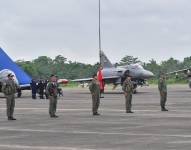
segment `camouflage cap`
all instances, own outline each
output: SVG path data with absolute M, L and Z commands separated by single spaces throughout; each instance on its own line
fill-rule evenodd
M 163 72 L 162 72 L 158 75 L 163 76 L 166 74 Z
M 125 73 L 125 76 L 130 77 L 131 77 L 130 72 L 128 69 Z
M 95 72 L 92 76 L 93 78 L 98 76 L 97 75 Z

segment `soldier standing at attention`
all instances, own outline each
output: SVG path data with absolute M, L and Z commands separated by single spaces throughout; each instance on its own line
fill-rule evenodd
M 98 80 L 97 79 L 97 75 L 95 74 L 91 77 L 93 77 L 93 79 L 89 86 L 89 89 L 91 93 L 92 97 L 92 109 L 93 115 L 100 115 L 98 112 L 98 110 L 100 102 L 100 85 Z
M 35 80 L 32 80 L 30 84 L 32 93 L 32 99 L 36 99 L 37 88 L 37 84 Z
M 13 78 L 15 76 L 11 74 L 8 74 L 7 78 L 8 76 L 8 78 L 5 82 L 2 87 L 2 90 L 6 98 L 7 108 L 7 114 L 8 120 L 16 120 L 13 116 L 15 104 L 15 95 L 17 87 L 17 86 Z
M 160 76 L 158 83 L 158 87 L 160 94 L 160 99 L 161 111 L 168 111 L 165 107 L 165 106 L 167 99 L 167 87 L 165 74 L 162 73 Z
M 44 84 L 42 80 L 41 79 L 38 85 L 39 93 L 39 95 L 40 99 L 44 99 L 44 92 L 45 88 Z
M 48 94 L 49 102 L 49 114 L 51 118 L 55 118 L 59 117 L 54 113 L 56 113 L 57 105 L 57 93 L 58 95 L 57 88 L 58 90 L 57 83 L 57 79 L 55 75 L 51 75 L 50 78 L 50 82 L 48 82 L 46 90 L 47 96 Z
M 131 76 L 129 75 L 127 75 L 127 77 L 123 84 L 122 89 L 124 92 L 126 103 L 125 101 L 126 107 L 126 113 L 134 113 L 131 111 L 132 105 L 132 100 L 133 88 L 133 84 L 131 80 Z

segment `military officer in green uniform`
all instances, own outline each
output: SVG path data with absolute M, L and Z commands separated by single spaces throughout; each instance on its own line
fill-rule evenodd
M 58 85 L 56 81 L 57 81 L 57 79 L 55 75 L 51 75 L 50 78 L 50 80 L 47 85 L 46 90 L 46 94 L 48 95 L 49 101 L 49 114 L 51 118 L 57 118 L 58 116 L 56 115 L 57 103 L 57 96 L 58 92 L 57 89 L 58 89 L 57 85 Z
M 101 115 L 98 113 L 98 109 L 100 104 L 100 84 L 98 80 L 97 79 L 97 75 L 95 74 L 91 77 L 93 77 L 93 79 L 90 84 L 89 87 L 90 93 L 91 91 L 92 99 L 92 111 L 93 115 Z
M 2 92 L 3 92 L 6 98 L 7 110 L 7 114 L 8 120 L 16 120 L 13 116 L 15 104 L 15 95 L 17 88 L 17 86 L 13 78 L 15 76 L 11 74 L 8 74 L 7 78 L 8 76 L 8 78 L 3 84 L 2 88 Z
M 134 113 L 131 111 L 132 105 L 132 100 L 133 88 L 133 84 L 131 80 L 131 76 L 128 74 L 124 82 L 123 81 L 122 89 L 124 92 L 125 98 L 126 102 L 125 100 L 126 108 L 126 113 Z
M 165 107 L 165 106 L 167 99 L 167 90 L 166 77 L 164 73 L 161 73 L 160 76 L 158 83 L 158 87 L 160 94 L 160 99 L 161 111 L 168 111 Z

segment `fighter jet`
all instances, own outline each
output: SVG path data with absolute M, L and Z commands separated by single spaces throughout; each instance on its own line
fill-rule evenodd
M 184 76 L 186 80 L 187 78 L 188 82 L 189 88 L 191 88 L 191 68 L 185 68 L 185 69 L 173 71 L 174 72 L 170 72 L 166 74 L 168 76 L 172 74 L 176 74 L 174 75 L 179 76 L 177 75 L 183 73 L 185 76 Z
M 12 60 L 3 50 L 3 49 L 0 48 L 0 90 L 1 92 L 1 87 L 3 82 L 7 79 L 7 75 L 10 73 L 14 75 L 14 80 L 19 86 L 22 90 L 25 89 L 30 89 L 30 87 L 31 77 L 26 73 L 13 61 Z
M 151 78 L 154 77 L 154 74 L 150 71 L 144 69 L 141 65 L 137 64 L 133 64 L 124 66 L 120 66 L 118 67 L 114 66 L 104 53 L 102 50 L 100 53 L 100 61 L 101 65 L 103 68 L 102 72 L 104 83 L 111 83 L 114 85 L 114 89 L 117 85 L 122 85 L 127 76 L 127 73 L 132 76 L 132 80 L 134 85 L 134 93 L 136 93 L 136 90 L 137 86 L 142 86 L 146 84 L 146 80 Z M 83 79 L 76 79 L 71 81 L 77 82 L 84 83 L 82 82 L 87 82 L 92 80 L 92 78 L 87 78 Z

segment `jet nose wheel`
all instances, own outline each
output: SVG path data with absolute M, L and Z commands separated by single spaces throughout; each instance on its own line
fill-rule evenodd
M 191 80 L 189 83 L 189 88 L 191 88 Z
M 137 90 L 135 89 L 133 89 L 133 94 L 136 94 L 137 92 Z

